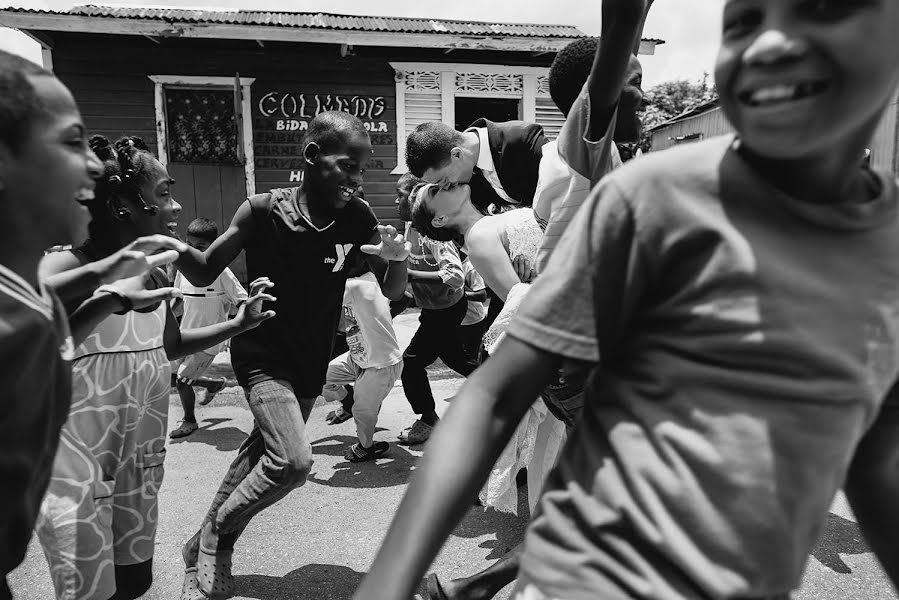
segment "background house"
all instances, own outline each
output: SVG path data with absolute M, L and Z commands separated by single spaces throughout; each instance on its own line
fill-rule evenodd
M 406 135 L 420 123 L 436 119 L 462 129 L 479 116 L 498 121 L 518 118 L 543 124 L 550 138 L 557 134 L 563 120 L 548 94 L 547 72 L 556 52 L 585 33 L 568 25 L 531 25 L 302 13 L 81 6 L 65 12 L 0 9 L 0 24 L 21 30 L 42 44 L 44 61 L 75 94 L 89 131 L 114 138 L 127 133 L 144 137 L 175 179 L 177 199 L 184 207 L 179 226 L 182 234 L 195 215 L 211 218 L 224 227 L 247 195 L 278 187 L 297 185 L 301 177 L 301 142 L 311 117 L 324 110 L 345 110 L 362 119 L 371 135 L 375 155 L 365 176 L 364 195 L 382 221 L 395 220 L 395 180 L 405 169 L 403 158 Z M 651 55 L 661 40 L 643 40 L 640 51 Z M 245 271 L 241 258 L 232 266 L 241 278 Z

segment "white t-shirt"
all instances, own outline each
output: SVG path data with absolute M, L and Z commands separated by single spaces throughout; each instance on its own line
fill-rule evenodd
M 382 292 L 374 274 L 367 273 L 359 277 L 347 279 L 343 304 L 343 312 L 347 343 L 351 357 L 360 368 L 383 368 L 394 365 L 403 358 L 392 323 L 389 302 Z
M 488 310 L 489 298 L 484 301 L 476 301 L 469 299 L 467 305 L 467 312 L 465 317 L 461 323 L 461 326 L 473 325 L 481 322 L 486 317 Z M 466 257 L 462 264 L 465 280 L 465 292 L 478 292 L 486 289 L 486 286 L 481 276 L 472 266 L 470 260 Z
M 248 298 L 248 294 L 229 268 L 225 268 L 212 284 L 200 287 L 192 285 L 180 272 L 175 276 L 174 287 L 180 290 L 183 296 L 183 316 L 181 322 L 181 329 L 185 330 L 198 328 L 220 323 L 227 320 L 230 309 Z M 203 350 L 209 354 L 216 354 L 222 350 L 223 343 Z
M 608 128 L 598 140 L 589 140 L 590 110 L 590 100 L 587 88 L 588 80 L 572 107 L 557 140 L 545 145 L 539 168 L 538 185 L 535 193 L 533 207 L 538 222 L 544 230 L 544 237 L 537 255 L 537 273 L 543 272 L 550 255 L 579 208 L 586 200 L 591 190 L 605 174 L 623 164 L 613 140 L 618 109 L 611 116 Z

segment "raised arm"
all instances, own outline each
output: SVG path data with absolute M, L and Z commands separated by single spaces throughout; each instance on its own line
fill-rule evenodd
M 200 286 L 210 285 L 238 255 L 245 245 L 246 241 L 249 237 L 253 223 L 252 210 L 249 201 L 245 201 L 237 210 L 228 229 L 213 242 L 205 252 L 200 252 L 193 248 L 188 248 L 174 264 L 193 285 Z
M 643 25 L 653 0 L 604 0 L 602 6 L 602 32 L 588 82 L 591 109 L 589 139 L 595 140 L 604 136 L 608 128 L 618 102 L 628 65 L 636 45 L 638 50 Z
M 481 485 L 523 416 L 538 394 L 550 381 L 560 361 L 558 356 L 547 353 L 509 336 L 489 360 L 471 375 L 461 389 L 443 421 L 434 431 L 421 464 L 417 469 L 369 573 L 354 596 L 355 600 L 405 600 L 411 598 L 423 575 L 444 542 L 469 508 Z M 460 452 L 460 440 L 464 440 L 465 452 Z
M 899 537 L 899 457 L 899 386 L 895 386 L 875 423 L 867 433 L 857 449 L 850 468 L 845 487 L 848 498 L 864 535 L 894 586 L 899 590 L 899 548 L 895 542 Z

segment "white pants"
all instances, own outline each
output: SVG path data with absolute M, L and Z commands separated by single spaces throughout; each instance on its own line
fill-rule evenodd
M 354 403 L 352 413 L 356 424 L 358 440 L 365 447 L 370 447 L 373 442 L 373 436 L 381 404 L 391 390 L 402 372 L 403 364 L 402 360 L 388 367 L 363 369 L 356 364 L 348 352 L 334 358 L 329 364 L 322 394 L 327 401 L 340 401 L 347 395 L 343 384 L 354 384 Z

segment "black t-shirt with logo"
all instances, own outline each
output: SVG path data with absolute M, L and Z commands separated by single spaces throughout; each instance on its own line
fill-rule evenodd
M 341 310 L 346 279 L 351 265 L 362 258 L 360 247 L 371 240 L 379 222 L 370 208 L 362 199 L 354 198 L 338 213 L 333 222 L 324 228 L 317 228 L 299 211 L 298 204 L 301 188 L 284 188 L 250 197 L 254 226 L 245 246 L 249 282 L 266 275 L 275 285 L 269 292 L 278 299 L 273 305 L 266 303 L 263 310 L 274 309 L 277 315 L 254 329 L 235 337 L 232 343 L 232 364 L 239 383 L 246 387 L 266 380 L 285 379 L 291 383 L 298 397 L 315 397 L 321 393 Z

